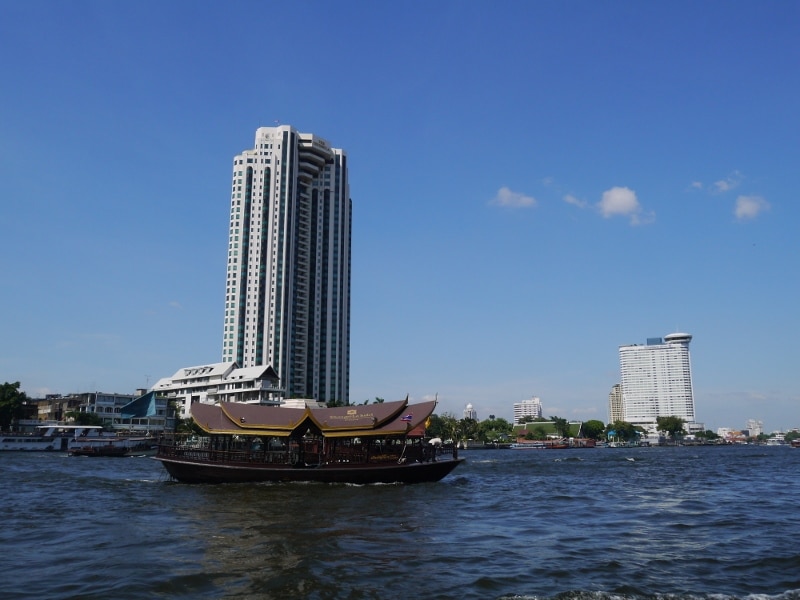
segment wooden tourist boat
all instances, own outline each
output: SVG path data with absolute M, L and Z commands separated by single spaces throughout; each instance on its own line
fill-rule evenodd
M 207 435 L 164 438 L 160 441 L 155 459 L 161 461 L 170 476 L 180 482 L 195 483 L 269 482 L 303 481 L 364 484 L 379 483 L 413 483 L 438 481 L 447 475 L 464 460 L 457 457 L 457 449 L 436 439 L 428 441 L 424 436 L 426 423 L 436 406 L 435 401 L 409 405 L 407 399 L 402 401 L 328 408 L 310 408 L 302 409 L 234 403 L 212 405 L 197 403 L 192 405 L 192 419 Z

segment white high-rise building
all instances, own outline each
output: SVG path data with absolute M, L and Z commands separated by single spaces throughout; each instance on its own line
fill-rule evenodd
M 752 419 L 748 419 L 746 425 L 746 429 L 750 437 L 756 437 L 764 433 L 764 429 L 763 422 L 758 420 Z
M 534 396 L 529 400 L 525 400 L 518 403 L 514 403 L 513 407 L 514 421 L 515 424 L 519 424 L 524 421 L 525 417 L 540 418 L 542 417 L 542 406 L 540 398 Z
M 254 148 L 234 157 L 231 197 L 222 361 L 245 367 L 262 365 L 274 367 L 286 398 L 308 398 L 326 402 L 349 403 L 349 388 L 351 205 L 346 154 L 321 138 L 283 125 L 275 127 L 261 127 L 256 131 Z
M 619 347 L 623 420 L 640 426 L 654 433 L 657 417 L 675 416 L 683 419 L 689 424 L 695 424 L 695 408 L 693 394 L 689 347 L 692 335 L 684 333 L 673 333 L 662 338 L 649 338 L 646 345 L 625 345 Z M 695 428 L 687 427 L 690 431 Z

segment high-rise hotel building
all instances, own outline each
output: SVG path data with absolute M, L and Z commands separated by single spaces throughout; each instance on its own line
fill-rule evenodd
M 526 417 L 537 418 L 541 418 L 543 413 L 542 403 L 539 397 L 534 396 L 529 400 L 524 400 L 513 405 L 514 424 L 520 424 L 524 422 Z
M 689 347 L 692 335 L 684 333 L 674 333 L 661 338 L 649 338 L 646 345 L 625 345 L 619 347 L 623 420 L 642 427 L 654 433 L 657 417 L 675 416 L 682 418 L 689 424 L 695 424 L 695 407 L 693 394 Z
M 275 369 L 286 398 L 308 398 L 326 402 L 349 403 L 350 281 L 351 222 L 352 206 L 350 197 L 346 154 L 316 135 L 299 132 L 289 125 L 262 127 L 256 131 L 254 148 L 237 155 L 233 162 L 222 360 L 243 367 L 266 365 Z

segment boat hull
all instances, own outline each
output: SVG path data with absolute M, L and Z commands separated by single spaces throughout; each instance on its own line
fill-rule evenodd
M 74 448 L 69 451 L 69 456 L 102 457 L 120 457 L 128 455 L 128 448 L 121 446 L 106 445 L 104 446 L 87 446 Z
M 345 465 L 332 464 L 313 466 L 269 465 L 271 466 L 209 463 L 177 458 L 171 458 L 156 456 L 154 460 L 160 460 L 171 477 L 178 481 L 186 483 L 215 483 L 276 482 L 310 482 L 364 484 L 387 483 L 398 483 L 409 484 L 439 481 L 455 469 L 465 459 L 449 459 L 428 462 L 401 464 L 397 463 L 354 465 Z
M 62 444 L 61 439 L 57 438 L 45 438 L 25 436 L 6 436 L 0 438 L 0 451 L 56 451 L 61 450 Z

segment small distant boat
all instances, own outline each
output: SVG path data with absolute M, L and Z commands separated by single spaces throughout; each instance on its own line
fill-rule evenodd
M 443 442 L 440 438 L 425 439 L 425 424 L 435 408 L 436 400 L 410 405 L 404 401 L 326 408 L 308 408 L 302 409 L 234 403 L 214 405 L 195 403 L 192 407 L 192 419 L 207 435 L 167 438 L 160 441 L 155 459 L 161 462 L 170 476 L 180 482 L 189 483 L 284 482 L 290 481 L 363 484 L 384 483 L 414 483 L 439 481 L 460 464 L 455 445 Z
M 102 444 L 92 444 L 76 447 L 69 450 L 69 456 L 104 457 L 117 457 L 126 456 L 129 450 L 126 446 L 116 445 L 110 442 Z
M 785 440 L 785 436 L 781 434 L 774 434 L 766 441 L 766 445 L 771 446 L 782 446 L 789 445 Z
M 790 443 L 792 448 L 800 448 L 800 438 L 792 439 Z
M 566 449 L 570 448 L 569 440 L 545 440 L 543 441 L 519 442 L 511 445 L 511 449 Z

